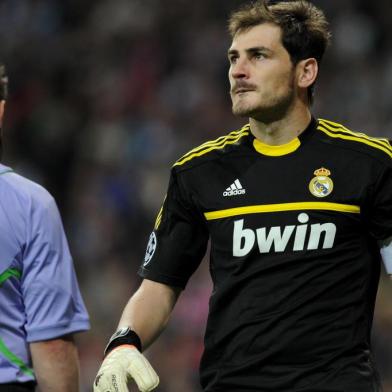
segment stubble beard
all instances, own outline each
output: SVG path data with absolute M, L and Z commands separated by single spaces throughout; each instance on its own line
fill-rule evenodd
M 233 102 L 232 111 L 234 115 L 241 117 L 251 118 L 264 123 L 272 123 L 284 118 L 292 106 L 294 101 L 294 80 L 290 80 L 287 87 L 285 94 L 281 94 L 280 96 L 266 96 L 259 98 L 259 103 L 245 103 L 237 102 L 237 105 Z

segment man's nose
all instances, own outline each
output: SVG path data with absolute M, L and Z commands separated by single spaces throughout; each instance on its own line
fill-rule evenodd
M 232 64 L 231 69 L 231 73 L 232 77 L 237 79 L 239 78 L 241 79 L 249 77 L 249 69 L 247 60 L 245 59 L 238 58 L 234 64 Z

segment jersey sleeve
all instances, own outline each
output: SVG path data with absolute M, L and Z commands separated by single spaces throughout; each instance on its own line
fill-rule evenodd
M 373 195 L 369 212 L 369 226 L 371 235 L 378 241 L 382 241 L 388 238 L 392 237 L 392 158 L 386 166 L 378 178 L 373 190 Z
M 22 291 L 25 304 L 27 341 L 32 342 L 51 339 L 75 332 L 89 329 L 89 322 L 87 312 L 80 293 L 72 260 L 65 235 L 60 215 L 54 200 L 49 194 L 45 191 L 33 200 L 28 218 L 27 239 L 23 255 Z
M 388 274 L 392 274 L 392 160 L 390 160 L 379 177 L 373 189 L 373 194 L 368 212 L 368 220 L 370 233 L 378 242 L 382 259 Z
M 187 196 L 179 181 L 177 174 L 172 169 L 167 194 L 162 207 L 157 217 L 154 229 L 150 236 L 144 261 L 138 272 L 141 277 L 176 287 L 185 288 L 190 277 L 199 265 L 206 251 L 208 240 L 208 234 L 207 227 L 202 215 L 191 197 Z

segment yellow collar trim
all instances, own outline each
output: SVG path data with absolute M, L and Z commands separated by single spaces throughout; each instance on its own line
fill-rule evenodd
M 301 144 L 298 138 L 293 139 L 288 143 L 280 145 L 270 145 L 266 144 L 255 138 L 253 142 L 253 145 L 256 151 L 264 155 L 271 156 L 282 156 L 293 152 L 297 150 Z

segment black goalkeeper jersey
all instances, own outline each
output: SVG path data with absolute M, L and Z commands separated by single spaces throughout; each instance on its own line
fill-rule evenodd
M 330 121 L 314 119 L 298 138 L 282 146 L 266 146 L 253 136 L 248 126 L 193 149 L 174 164 L 167 194 L 149 241 L 144 262 L 139 272 L 142 277 L 173 286 L 184 287 L 205 253 L 208 240 L 211 240 L 210 269 L 213 282 L 205 340 L 205 349 L 201 363 L 201 384 L 205 392 L 278 392 L 373 392 L 379 390 L 370 347 L 370 333 L 380 269 L 379 241 L 392 236 L 392 148 L 388 141 L 352 132 L 341 125 Z

